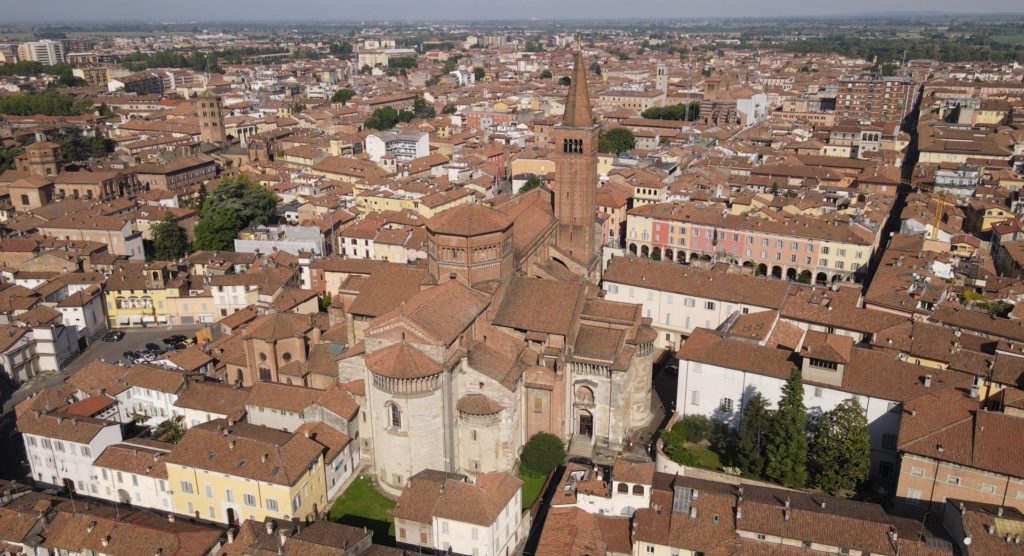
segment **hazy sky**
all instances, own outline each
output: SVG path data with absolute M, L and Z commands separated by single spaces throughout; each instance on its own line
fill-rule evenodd
M 439 20 L 556 18 L 565 19 L 723 17 L 802 16 L 860 14 L 877 12 L 940 11 L 959 13 L 1011 12 L 1024 13 L 1024 3 L 1020 0 L 976 0 L 966 3 L 961 0 L 864 0 L 854 3 L 831 0 L 320 0 L 0 0 L 0 22 L 151 21 L 276 21 L 331 21 L 419 19 Z

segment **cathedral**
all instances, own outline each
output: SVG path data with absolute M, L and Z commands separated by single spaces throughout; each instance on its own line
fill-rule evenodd
M 427 468 L 471 475 L 512 471 L 525 441 L 538 432 L 553 433 L 569 444 L 618 450 L 634 431 L 649 422 L 654 332 L 638 305 L 604 300 L 596 283 L 600 257 L 595 210 L 598 126 L 592 120 L 583 54 L 577 53 L 563 121 L 554 128 L 556 179 L 551 191 L 538 189 L 495 206 L 465 205 L 443 212 L 428 221 L 428 266 L 424 269 L 393 269 L 390 275 L 348 280 L 339 291 L 341 317 L 347 321 L 351 348 L 338 364 L 341 383 L 360 381 L 365 385 L 364 412 L 360 426 L 360 450 L 384 489 L 397 495 L 412 475 Z

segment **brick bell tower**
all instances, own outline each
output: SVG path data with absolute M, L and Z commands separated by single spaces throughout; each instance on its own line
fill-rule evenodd
M 595 237 L 597 170 L 597 155 L 599 126 L 593 122 L 587 84 L 585 61 L 581 51 L 576 51 L 572 76 L 562 122 L 554 127 L 552 133 L 556 171 L 553 203 L 555 216 L 558 222 L 555 244 L 556 248 L 585 266 L 589 265 L 596 252 Z

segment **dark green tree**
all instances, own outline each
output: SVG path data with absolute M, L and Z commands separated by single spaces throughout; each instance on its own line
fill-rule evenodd
M 198 250 L 231 251 L 234 246 L 233 242 L 240 230 L 252 225 L 265 224 L 269 219 L 277 203 L 277 197 L 271 192 L 242 175 L 223 179 L 202 207 L 200 220 L 196 227 L 194 247 Z
M 833 409 L 823 414 L 818 421 L 814 437 L 810 466 L 812 480 L 815 485 L 825 491 L 834 494 L 841 490 L 853 490 L 869 477 L 871 458 L 871 449 L 867 418 L 865 412 L 857 399 L 851 398 L 841 403 Z
M 357 94 L 354 90 L 347 88 L 343 88 L 336 91 L 333 95 L 331 99 L 331 103 L 346 103 Z
M 803 398 L 803 389 L 800 370 L 795 367 L 783 388 L 778 407 L 771 418 L 765 453 L 766 457 L 765 478 L 791 488 L 803 488 L 807 482 L 807 469 L 808 445 L 806 427 L 807 418 Z
M 457 70 L 457 60 L 450 58 L 445 61 L 442 69 L 443 73 L 448 74 Z
M 89 153 L 92 158 L 103 158 L 113 151 L 115 146 L 115 142 L 109 138 L 105 137 L 97 130 L 90 139 L 89 144 Z
M 522 450 L 521 463 L 526 469 L 545 476 L 562 464 L 566 457 L 564 445 L 558 437 L 548 433 L 537 433 L 530 438 Z
M 482 81 L 486 74 L 484 68 L 478 66 L 473 68 L 474 77 L 476 82 Z
M 443 115 L 444 114 L 455 114 L 457 111 L 457 106 L 453 104 L 446 104 L 442 110 Z
M 697 462 L 697 458 L 695 454 L 686 447 L 687 441 L 687 430 L 685 424 L 681 421 L 677 421 L 671 428 L 662 430 L 659 436 L 663 443 L 662 449 L 671 460 L 681 465 L 695 466 Z
M 748 400 L 741 413 L 740 425 L 736 440 L 735 457 L 735 464 L 744 472 L 754 476 L 759 477 L 763 475 L 765 462 L 765 447 L 771 416 L 767 401 L 759 392 L 755 392 Z
M 414 117 L 425 118 L 432 118 L 436 116 L 436 112 L 432 105 L 426 102 L 422 94 L 418 94 L 414 100 L 413 111 Z
M 167 211 L 162 221 L 152 226 L 151 230 L 153 241 L 154 256 L 157 260 L 166 261 L 178 260 L 188 252 L 188 239 L 186 231 L 180 226 L 171 213 Z
M 562 76 L 559 80 L 559 85 L 567 87 L 571 84 L 571 78 L 568 76 Z
M 542 185 L 542 180 L 539 176 L 531 175 L 526 181 L 526 183 L 520 188 L 519 193 L 521 194 L 537 188 Z
M 603 75 L 602 74 L 602 69 L 599 63 L 595 61 L 590 66 L 590 71 L 596 75 L 599 76 Z
M 546 70 L 541 71 L 539 75 L 540 80 L 541 79 L 550 79 L 554 78 L 552 72 L 548 69 L 544 69 Z
M 598 151 L 605 153 L 618 153 L 630 151 L 634 149 L 636 144 L 636 139 L 634 134 L 627 128 L 619 127 L 610 130 L 600 135 L 599 140 Z
M 8 145 L 0 145 L 0 173 L 10 169 L 13 169 L 15 165 L 15 159 L 23 153 L 24 149 L 16 145 L 6 146 Z

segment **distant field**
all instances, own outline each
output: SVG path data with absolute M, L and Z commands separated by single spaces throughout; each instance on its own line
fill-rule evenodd
M 988 36 L 992 41 L 1014 45 L 1024 45 L 1024 32 L 1015 33 L 995 34 Z

